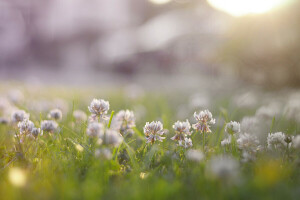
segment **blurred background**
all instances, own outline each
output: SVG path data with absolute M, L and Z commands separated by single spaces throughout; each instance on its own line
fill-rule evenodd
M 14 81 L 39 84 L 61 84 L 81 86 L 90 85 L 120 85 L 124 84 L 153 85 L 162 86 L 166 88 L 192 85 L 196 86 L 203 83 L 217 82 L 221 88 L 225 82 L 239 81 L 269 88 L 300 87 L 300 2 L 295 0 L 120 0 L 9 0 L 0 0 L 0 81 Z

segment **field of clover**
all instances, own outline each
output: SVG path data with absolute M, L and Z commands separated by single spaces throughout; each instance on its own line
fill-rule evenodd
M 205 95 L 200 92 L 192 95 L 160 94 L 153 92 L 146 92 L 136 89 L 129 91 L 115 91 L 102 93 L 91 91 L 58 91 L 50 88 L 41 90 L 37 89 L 25 88 L 21 89 L 2 89 L 0 96 L 0 195 L 2 199 L 152 199 L 300 199 L 300 136 L 298 128 L 300 121 L 300 93 L 296 91 L 286 91 L 279 93 L 252 91 L 235 91 L 226 94 Z

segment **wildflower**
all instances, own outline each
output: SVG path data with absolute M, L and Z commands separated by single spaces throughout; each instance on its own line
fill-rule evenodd
M 185 148 L 189 148 L 192 147 L 192 140 L 191 139 L 186 137 L 186 138 L 183 139 L 185 140 L 179 140 L 179 146 L 181 146 Z
M 86 113 L 81 110 L 76 110 L 73 112 L 73 116 L 76 122 L 76 123 L 80 123 L 85 121 L 87 120 L 87 116 Z
M 194 116 L 197 121 L 197 123 L 195 124 L 193 124 L 193 128 L 201 132 L 202 133 L 209 133 L 211 132 L 210 128 L 210 124 L 215 124 L 215 120 L 216 119 L 212 118 L 212 113 L 208 110 L 203 110 L 205 111 L 201 111 L 198 115 L 195 111 Z
M 202 161 L 204 158 L 204 154 L 201 152 L 203 151 L 191 149 L 187 151 L 186 154 L 186 158 L 191 161 L 198 162 Z
M 123 138 L 120 134 L 120 133 L 114 130 L 110 129 L 106 130 L 104 135 L 102 135 L 101 139 L 102 139 L 104 144 L 114 146 L 112 147 L 117 147 L 123 142 Z
M 59 109 L 54 109 L 50 111 L 48 115 L 48 118 L 51 119 L 56 120 L 57 121 L 62 119 L 62 111 Z
M 245 163 L 248 162 L 254 161 L 256 160 L 256 156 L 254 152 L 250 152 L 245 150 L 243 152 L 242 150 L 241 162 Z
M 230 121 L 232 122 L 227 123 L 225 127 L 225 131 L 230 134 L 236 134 L 240 132 L 240 123 L 239 123 L 235 121 Z
M 34 126 L 33 122 L 27 119 L 22 120 L 24 121 L 18 123 L 18 127 L 20 131 L 21 136 L 22 135 L 26 135 L 31 133 L 34 127 Z
M 41 130 L 51 133 L 55 132 L 57 130 L 58 126 L 58 125 L 55 121 L 51 120 L 45 120 L 41 122 Z
M 31 133 L 36 139 L 40 133 L 40 128 L 33 128 L 31 131 Z
M 217 178 L 222 180 L 225 181 L 235 180 L 237 178 L 239 170 L 239 165 L 238 163 L 233 157 L 225 155 L 219 156 L 221 155 L 214 157 L 208 162 L 207 167 L 207 171 L 213 178 Z
M 244 117 L 241 121 L 241 126 L 240 124 L 241 130 L 242 132 L 251 133 L 255 133 L 259 132 L 260 127 L 259 126 L 259 122 L 258 118 L 254 117 Z
M 255 116 L 256 116 L 261 119 L 270 120 L 274 119 L 272 118 L 279 115 L 280 113 L 280 105 L 277 103 L 274 102 L 270 104 L 269 105 L 260 107 L 256 112 Z
M 224 146 L 229 146 L 231 143 L 231 139 L 232 141 L 231 136 L 230 134 L 228 137 L 221 141 L 221 146 L 226 147 Z
M 120 131 L 121 135 L 132 134 L 133 132 L 132 128 L 135 127 L 135 119 L 134 114 L 132 111 L 126 110 L 120 110 L 113 119 L 111 127 L 116 130 Z
M 11 116 L 12 120 L 13 123 L 20 122 L 26 119 L 29 119 L 29 114 L 28 114 L 23 110 L 17 110 L 13 112 Z
M 275 132 L 277 133 L 269 133 L 267 139 L 268 148 L 270 149 L 274 148 L 277 149 L 284 149 L 288 147 L 288 143 L 286 143 L 285 139 L 286 137 L 284 133 L 280 132 Z
M 298 135 L 294 137 L 292 143 L 294 148 L 296 149 L 300 149 L 300 135 Z
M 171 140 L 184 141 L 186 137 L 186 135 L 191 135 L 191 134 L 190 130 L 191 126 L 188 120 L 185 121 L 187 122 L 183 122 L 177 121 L 173 126 L 174 131 L 175 129 L 175 133 L 176 135 L 170 139 L 173 139 Z
M 103 124 L 96 122 L 92 122 L 91 124 L 90 122 L 87 128 L 87 131 L 86 132 L 89 137 L 102 137 L 104 133 L 104 128 Z
M 152 123 L 147 122 L 144 128 L 144 133 L 146 137 L 147 141 L 147 143 L 151 143 L 152 144 L 157 140 L 161 142 L 165 139 L 165 137 L 161 137 L 165 132 L 165 130 L 163 130 L 163 124 L 161 122 L 157 121 L 150 122 Z
M 238 139 L 237 140 L 238 148 L 241 150 L 246 150 L 251 152 L 255 152 L 260 148 L 259 143 L 259 142 L 258 138 L 254 135 L 253 135 L 246 133 L 242 133 L 244 134 L 240 134 Z
M 109 160 L 112 158 L 112 154 L 110 150 L 111 149 L 105 148 L 101 148 L 103 149 L 96 149 L 95 154 L 95 156 L 99 158 L 103 158 Z
M 91 106 L 88 106 L 89 111 L 93 114 L 101 118 L 105 119 L 106 118 L 105 114 L 106 115 L 108 111 L 110 106 L 109 107 L 109 102 L 102 99 L 93 99 L 90 105 Z

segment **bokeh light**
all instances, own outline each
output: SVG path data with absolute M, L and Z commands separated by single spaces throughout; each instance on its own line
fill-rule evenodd
M 234 16 L 241 16 L 251 14 L 259 14 L 267 12 L 275 8 L 277 8 L 284 4 L 288 2 L 288 0 L 225 0 L 227 1 L 221 0 L 208 0 L 209 4 L 216 8 L 217 9 L 224 11 Z

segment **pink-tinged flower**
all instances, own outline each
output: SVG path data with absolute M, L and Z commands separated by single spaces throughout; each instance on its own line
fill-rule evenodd
M 55 121 L 51 120 L 45 120 L 41 122 L 41 128 L 42 130 L 47 132 L 52 133 L 56 131 L 58 127 L 58 125 Z
M 103 124 L 96 122 L 92 122 L 91 124 L 90 122 L 87 128 L 86 134 L 90 137 L 96 137 L 98 138 L 103 136 L 104 134 L 104 128 Z
M 161 142 L 165 139 L 165 137 L 161 137 L 165 132 L 165 130 L 163 128 L 163 124 L 161 122 L 157 121 L 150 122 L 152 123 L 147 122 L 144 128 L 144 133 L 146 137 L 147 141 L 147 143 L 151 143 L 152 144 L 157 140 Z
M 34 127 L 34 123 L 31 121 L 27 119 L 22 120 L 24 121 L 18 123 L 18 127 L 20 131 L 21 136 L 22 135 L 26 135 L 31 133 Z
M 179 144 L 178 145 L 183 147 L 187 149 L 188 148 L 192 147 L 193 146 L 191 138 L 186 138 L 188 137 L 184 138 L 184 140 L 179 140 Z
M 100 118 L 106 119 L 107 117 L 105 116 L 107 113 L 110 107 L 109 102 L 102 99 L 93 99 L 90 105 L 91 106 L 88 106 L 89 111 L 94 115 L 98 116 Z
M 17 110 L 13 112 L 11 116 L 12 119 L 11 119 L 13 123 L 21 122 L 26 119 L 29 119 L 29 114 L 27 113 L 23 110 Z
M 208 110 L 203 110 L 205 111 L 201 111 L 198 115 L 195 111 L 194 116 L 194 117 L 197 121 L 197 123 L 192 126 L 195 130 L 200 131 L 202 133 L 209 133 L 211 132 L 210 127 L 211 124 L 215 124 L 215 120 L 216 119 L 212 118 L 212 113 Z
M 59 109 L 54 109 L 50 111 L 48 115 L 49 120 L 50 119 L 57 120 L 58 121 L 62 119 L 62 111 Z
M 121 135 L 132 134 L 133 132 L 132 128 L 136 127 L 135 126 L 135 119 L 134 114 L 132 111 L 126 110 L 120 110 L 113 119 L 112 121 L 111 128 L 119 131 Z
M 176 135 L 170 139 L 178 141 L 184 141 L 187 135 L 191 135 L 191 134 L 190 130 L 191 126 L 188 120 L 184 121 L 186 122 L 181 122 L 179 121 L 175 122 L 174 126 L 173 124 L 173 128 L 175 131 L 175 132 Z

